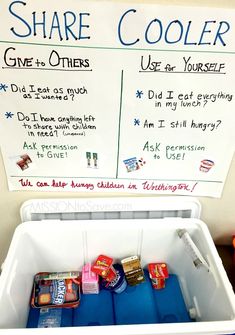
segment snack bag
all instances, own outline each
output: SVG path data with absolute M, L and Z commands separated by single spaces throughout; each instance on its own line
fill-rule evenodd
M 39 273 L 35 275 L 32 293 L 31 302 L 31 306 L 37 308 L 48 307 L 77 307 L 80 302 L 80 287 L 81 283 L 80 280 L 80 276 L 78 272 L 68 273 L 50 273 Z

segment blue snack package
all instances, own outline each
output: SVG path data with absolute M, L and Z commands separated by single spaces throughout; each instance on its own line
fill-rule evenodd
M 124 271 L 121 265 L 119 264 L 114 264 L 113 266 L 116 272 L 116 277 L 111 282 L 104 279 L 101 280 L 101 287 L 112 292 L 118 293 L 118 294 L 122 292 L 126 289 L 127 285 L 127 283 L 125 277 Z

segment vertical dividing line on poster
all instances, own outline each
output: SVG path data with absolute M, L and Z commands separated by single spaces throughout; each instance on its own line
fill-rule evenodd
M 118 142 L 117 153 L 117 157 L 116 174 L 116 180 L 118 177 L 118 173 L 119 157 L 120 141 L 120 132 L 121 120 L 122 106 L 123 90 L 123 69 L 121 72 L 121 79 L 120 92 L 120 96 L 119 113 L 118 130 Z

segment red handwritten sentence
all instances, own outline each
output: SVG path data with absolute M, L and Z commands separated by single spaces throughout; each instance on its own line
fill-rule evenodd
M 64 189 L 68 191 L 76 190 L 83 191 L 115 190 L 119 189 L 122 190 L 126 190 L 150 192 L 173 193 L 179 191 L 186 193 L 192 193 L 195 189 L 198 183 L 196 182 L 191 183 L 191 184 L 183 182 L 171 183 L 151 181 L 128 181 L 127 183 L 123 183 L 120 181 L 104 181 L 100 180 L 94 183 L 93 182 L 79 181 L 71 180 L 68 182 L 64 180 L 52 179 L 49 181 L 34 180 L 33 178 L 22 178 L 18 180 L 21 187 L 25 189 L 30 189 L 34 188 L 42 190 L 59 190 Z

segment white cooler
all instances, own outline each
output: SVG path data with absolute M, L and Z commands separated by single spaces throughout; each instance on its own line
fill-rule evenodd
M 4 264 L 0 279 L 0 334 L 57 334 L 84 335 L 98 333 L 104 335 L 116 334 L 120 335 L 185 334 L 230 334 L 235 333 L 235 297 L 230 283 L 207 227 L 200 219 L 200 204 L 196 199 L 185 197 L 142 197 L 127 198 L 101 198 L 33 200 L 25 202 L 21 209 L 22 223 L 17 227 Z M 158 261 L 167 263 L 169 272 L 177 276 L 185 305 L 192 322 L 174 322 L 146 323 L 121 324 L 59 328 L 44 328 L 26 329 L 33 278 L 36 273 L 44 271 L 54 272 L 59 271 L 81 270 L 83 265 L 88 262 L 93 262 L 100 253 L 113 257 L 115 262 L 129 256 L 136 255 L 140 257 L 142 267 L 146 269 L 149 263 Z M 127 315 L 131 311 L 128 305 L 123 307 Z M 135 306 L 141 306 L 142 298 Z M 171 299 L 167 302 L 171 306 Z

